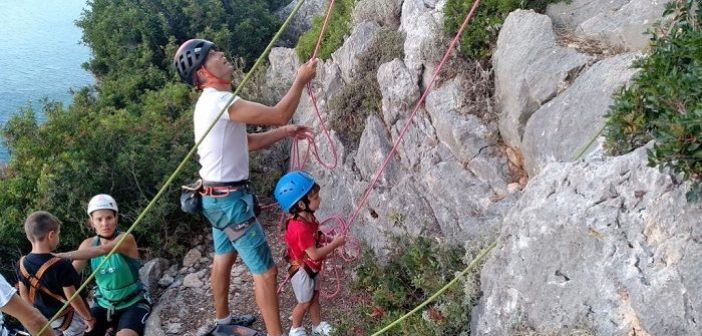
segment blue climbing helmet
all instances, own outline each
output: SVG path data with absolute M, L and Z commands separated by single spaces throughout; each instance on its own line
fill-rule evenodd
M 274 193 L 275 199 L 284 211 L 291 213 L 295 209 L 295 205 L 301 200 L 315 187 L 316 183 L 312 176 L 306 172 L 302 171 L 292 171 L 284 175 L 277 183 Z

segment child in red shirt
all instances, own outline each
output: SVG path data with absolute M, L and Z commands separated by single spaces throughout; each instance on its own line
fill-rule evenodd
M 307 336 L 302 320 L 308 311 L 313 324 L 312 335 L 329 335 L 333 329 L 327 322 L 321 320 L 319 297 L 319 282 L 317 275 L 321 269 L 324 258 L 337 248 L 345 243 L 345 237 L 340 235 L 335 236 L 329 244 L 321 246 L 322 235 L 319 229 L 319 224 L 314 214 L 320 204 L 319 187 L 311 176 L 305 172 L 299 171 L 293 171 L 285 175 L 278 181 L 275 191 L 275 197 L 281 207 L 293 216 L 287 220 L 285 239 L 288 247 L 287 252 L 291 265 L 289 271 L 292 275 L 290 281 L 298 303 L 292 313 L 292 325 L 290 331 L 290 336 Z

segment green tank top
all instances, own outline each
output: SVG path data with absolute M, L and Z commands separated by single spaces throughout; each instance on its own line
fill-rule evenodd
M 138 272 L 140 265 L 140 261 L 118 253 L 114 253 L 107 260 L 96 274 L 95 278 L 97 285 L 95 299 L 100 306 L 109 309 L 122 309 L 130 306 L 138 302 L 144 298 L 143 291 L 143 287 L 140 281 Z M 105 257 L 104 255 L 90 260 L 92 270 L 96 270 Z M 100 238 L 96 236 L 92 246 L 100 246 Z

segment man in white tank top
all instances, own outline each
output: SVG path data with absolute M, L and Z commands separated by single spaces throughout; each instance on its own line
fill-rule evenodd
M 213 226 L 213 239 L 215 250 L 211 279 L 217 320 L 221 324 L 237 323 L 250 324 L 252 319 L 232 320 L 228 301 L 231 269 L 238 254 L 253 275 L 256 299 L 264 319 L 268 335 L 275 336 L 283 335 L 279 313 L 276 281 L 277 271 L 264 233 L 253 212 L 253 198 L 246 185 L 249 175 L 249 159 L 248 152 L 265 148 L 285 138 L 297 136 L 310 131 L 306 126 L 287 125 L 297 108 L 304 88 L 316 75 L 316 59 L 301 66 L 291 87 L 282 99 L 275 106 L 267 106 L 235 97 L 231 91 L 233 67 L 221 51 L 217 50 L 212 42 L 193 38 L 183 43 L 174 56 L 174 64 L 179 74 L 184 81 L 201 89 L 202 93 L 195 107 L 194 120 L 195 141 L 199 140 L 216 119 L 214 127 L 198 147 L 199 162 L 201 166 L 199 173 L 206 186 L 212 187 L 212 194 L 203 197 L 203 213 Z M 246 124 L 280 126 L 267 132 L 251 134 L 246 132 Z M 219 113 L 226 108 L 226 112 L 218 118 Z

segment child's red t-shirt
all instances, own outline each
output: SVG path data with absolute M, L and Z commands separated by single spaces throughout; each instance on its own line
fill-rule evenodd
M 288 255 L 291 260 L 301 260 L 314 271 L 317 272 L 321 270 L 322 260 L 312 260 L 305 251 L 306 250 L 311 247 L 319 247 L 319 241 L 320 237 L 319 228 L 319 224 L 316 220 L 312 222 L 308 222 L 301 218 L 297 217 L 288 220 L 285 238 L 287 245 Z

